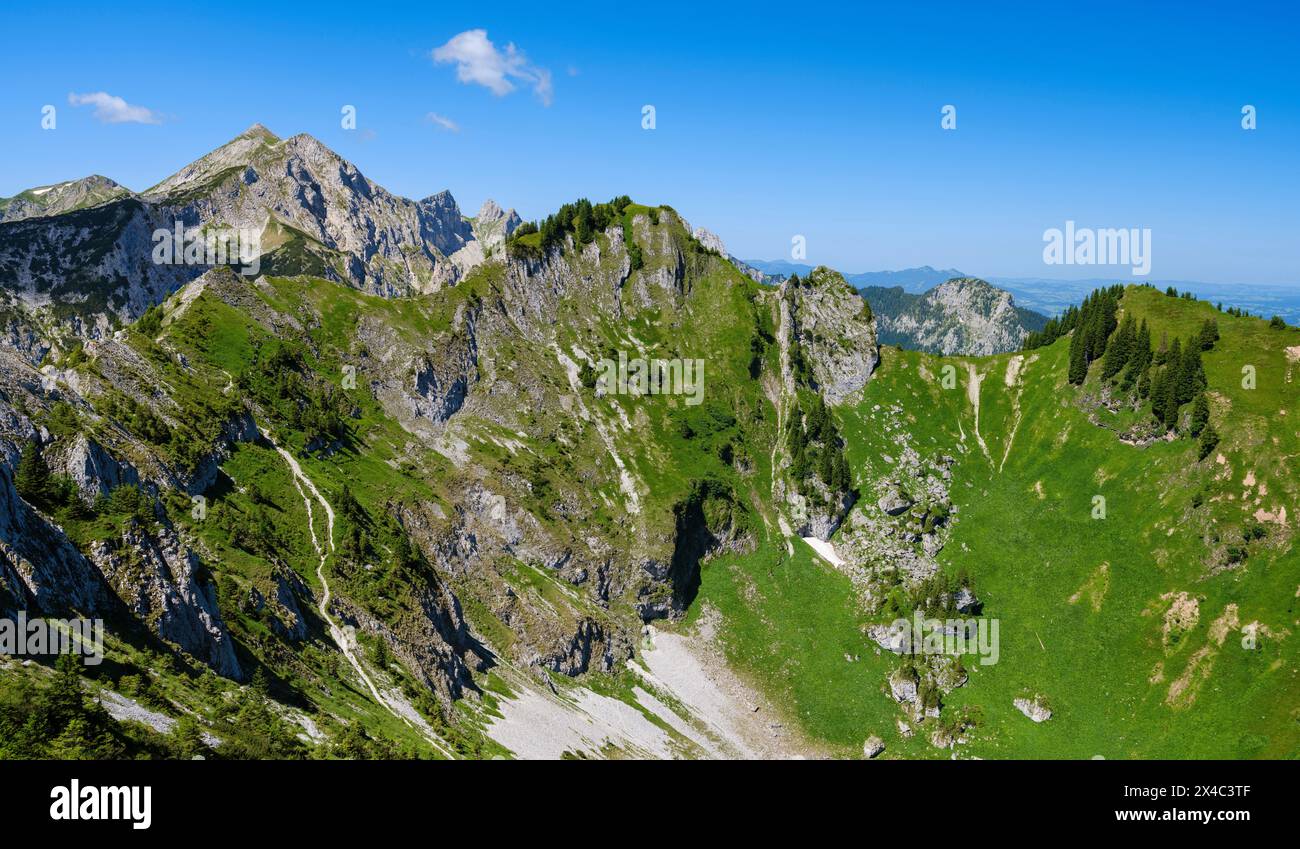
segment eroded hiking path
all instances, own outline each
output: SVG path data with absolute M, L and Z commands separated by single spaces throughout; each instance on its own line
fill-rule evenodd
M 1028 358 L 1027 362 L 1022 355 L 1015 355 L 1008 362 L 1004 382 L 1011 392 L 1012 410 L 1012 425 L 1007 439 L 1002 458 L 998 466 L 998 472 L 1001 473 L 1011 452 L 1014 440 L 1022 419 L 1022 414 L 1020 402 L 1024 384 L 1024 370 L 1036 360 L 1036 356 Z
M 319 557 L 316 574 L 323 590 L 317 610 L 328 627 L 331 637 L 370 692 L 376 702 L 404 723 L 420 732 L 435 749 L 449 757 L 455 756 L 436 736 L 428 724 L 399 692 L 383 693 L 376 685 L 361 662 L 354 631 L 342 627 L 329 613 L 331 590 L 325 575 L 325 563 L 335 548 L 333 531 L 335 519 L 334 509 L 306 474 L 292 454 L 277 444 L 267 430 L 259 427 L 260 433 L 285 461 L 291 472 L 294 485 L 303 499 L 307 515 L 309 533 L 313 546 Z M 313 499 L 321 506 L 326 518 L 326 544 L 321 543 L 315 527 L 314 518 Z
M 992 465 L 993 460 L 987 445 L 980 431 L 980 390 L 984 376 L 979 373 L 973 363 L 968 363 L 968 379 L 967 388 L 968 398 L 973 408 L 974 420 L 974 435 L 982 451 Z

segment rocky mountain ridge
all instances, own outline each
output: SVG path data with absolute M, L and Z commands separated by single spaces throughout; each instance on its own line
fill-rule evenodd
M 39 206 L 22 195 L 8 203 L 0 220 L 0 276 L 5 280 L 3 309 L 12 339 L 28 335 L 24 326 L 51 340 L 67 337 L 102 338 L 207 270 L 203 263 L 152 262 L 153 233 L 181 229 L 227 233 L 252 246 L 264 271 L 308 272 L 386 297 L 430 291 L 459 280 L 501 245 L 520 223 L 519 216 L 488 201 L 476 219 L 466 219 L 448 191 L 415 202 L 392 194 L 365 178 L 354 166 L 306 134 L 281 140 L 258 124 L 137 196 L 100 177 L 51 188 Z M 28 353 L 37 360 L 45 351 L 33 344 Z
M 978 278 L 954 278 L 918 295 L 907 294 L 901 287 L 861 289 L 862 296 L 870 302 L 878 318 L 883 343 L 900 345 L 906 348 L 947 355 L 984 356 L 1018 350 L 1029 332 L 1042 329 L 1047 317 L 1016 307 L 1012 295 Z
M 0 223 L 35 217 L 54 215 L 100 204 L 132 194 L 129 190 L 110 179 L 99 175 L 93 175 L 82 179 L 28 189 L 11 198 L 0 198 Z

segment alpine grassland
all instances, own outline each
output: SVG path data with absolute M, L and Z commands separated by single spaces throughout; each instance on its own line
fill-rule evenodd
M 959 710 L 972 720 L 962 754 L 990 758 L 1293 758 L 1300 754 L 1300 686 L 1294 637 L 1300 568 L 1285 507 L 1300 487 L 1294 459 L 1299 456 L 1300 332 L 1145 287 L 1129 286 L 1119 299 L 1117 320 L 1147 321 L 1154 340 L 1194 337 L 1209 319 L 1217 323 L 1221 337 L 1203 355 L 1211 420 L 1221 440 L 1204 459 L 1187 431 L 1187 404 L 1180 426 L 1138 445 L 1122 438 L 1117 421 L 1150 418 L 1150 410 L 1108 409 L 1098 361 L 1079 387 L 1068 381 L 1070 337 L 1034 350 L 985 358 L 946 358 L 888 348 L 858 404 L 838 410 L 860 499 L 857 509 L 874 509 L 874 484 L 891 474 L 899 444 L 881 424 L 881 410 L 900 409 L 908 442 L 922 453 L 953 456 L 952 532 L 937 559 L 951 578 L 967 573 L 988 617 L 1000 620 L 1000 658 L 990 666 L 965 657 L 970 681 L 943 698 L 943 714 Z M 788 558 L 776 539 L 751 556 L 717 558 L 704 567 L 702 601 L 722 611 L 729 656 L 780 694 L 809 733 L 847 749 L 874 732 L 899 756 L 949 756 L 925 742 L 925 723 L 907 738 L 894 726 L 900 714 L 881 681 L 900 662 L 864 636 L 862 626 L 882 616 L 855 602 L 850 581 L 801 546 Z M 1037 699 L 1052 710 L 1052 719 L 1035 724 L 1012 705 L 1019 698 Z

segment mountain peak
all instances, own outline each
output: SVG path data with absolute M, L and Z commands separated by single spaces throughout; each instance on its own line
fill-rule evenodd
M 274 143 L 282 140 L 261 123 L 254 123 L 244 131 L 237 136 L 236 139 L 253 138 L 264 140 Z
M 149 197 L 161 197 L 180 191 L 188 191 L 215 178 L 222 172 L 230 168 L 249 165 L 256 155 L 270 147 L 281 143 L 280 139 L 259 123 L 255 123 L 236 137 L 209 153 L 199 158 L 146 191 L 145 195 Z

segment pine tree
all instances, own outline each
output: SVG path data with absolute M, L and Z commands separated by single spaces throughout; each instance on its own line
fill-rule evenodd
M 1081 385 L 1087 377 L 1088 365 L 1086 350 L 1085 332 L 1078 328 L 1071 340 L 1068 379 L 1071 384 Z
M 183 760 L 190 760 L 207 755 L 210 751 L 202 735 L 202 729 L 195 717 L 188 713 L 182 713 L 173 727 L 169 735 L 169 743 L 173 757 Z
M 825 446 L 821 451 L 818 467 L 818 472 L 822 481 L 830 489 L 834 476 L 834 455 L 830 446 Z
M 1205 388 L 1205 380 L 1200 351 L 1191 339 L 1189 341 L 1178 361 L 1171 360 L 1170 368 L 1175 369 L 1175 402 L 1180 406 L 1191 401 L 1197 393 Z
M 574 229 L 576 241 L 580 244 L 587 244 L 595 237 L 595 222 L 590 202 L 584 199 L 579 201 L 574 217 Z
M 1198 437 L 1208 423 L 1209 415 L 1209 408 L 1207 399 L 1205 393 L 1197 394 L 1191 413 L 1191 433 L 1193 437 Z
M 1198 446 L 1198 459 L 1202 460 L 1214 450 L 1219 441 L 1219 436 L 1212 424 L 1207 422 L 1200 434 Z
M 1220 337 L 1217 322 L 1212 318 L 1206 319 L 1202 326 L 1199 337 L 1199 346 L 1202 351 L 1206 351 L 1211 350 Z
M 1163 420 L 1166 430 L 1173 430 L 1177 424 L 1179 409 L 1176 396 L 1176 381 L 1172 375 L 1167 375 L 1163 381 L 1162 389 L 1164 397 L 1162 404 Z
M 814 396 L 812 406 L 807 415 L 805 425 L 808 437 L 811 441 L 825 442 L 827 436 L 826 432 L 830 423 L 829 413 L 821 396 Z
M 1148 383 L 1148 393 L 1151 400 L 1152 414 L 1158 421 L 1163 422 L 1165 417 L 1164 413 L 1165 395 L 1164 389 L 1165 377 L 1165 370 L 1159 370 L 1152 375 Z
M 25 445 L 20 458 L 14 481 L 17 492 L 24 500 L 39 506 L 44 505 L 50 492 L 51 482 L 51 472 L 44 458 L 39 442 L 35 439 L 31 439 Z
M 847 460 L 844 455 L 842 450 L 835 451 L 835 461 L 831 487 L 834 492 L 847 492 L 852 486 L 852 477 Z
M 1119 373 L 1129 361 L 1136 343 L 1136 324 L 1134 318 L 1130 315 L 1125 320 L 1123 324 L 1110 342 L 1105 355 L 1101 375 L 1104 380 L 1109 380 Z
M 1151 332 L 1144 317 L 1140 327 L 1135 345 L 1136 349 L 1136 358 L 1140 364 L 1140 370 L 1145 368 L 1151 364 L 1154 354 L 1151 348 Z

